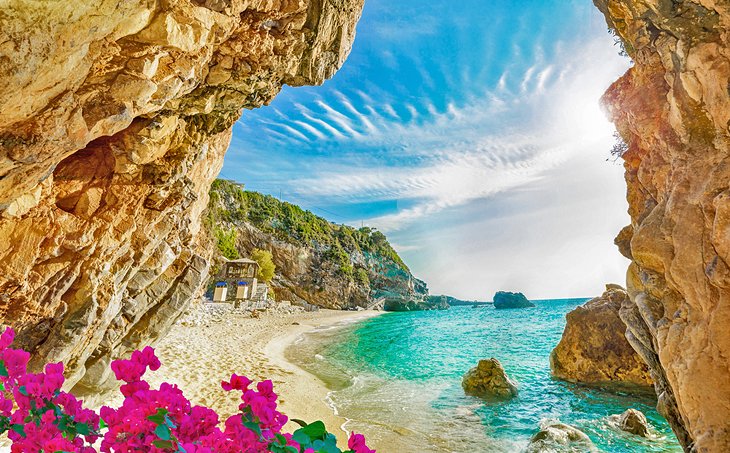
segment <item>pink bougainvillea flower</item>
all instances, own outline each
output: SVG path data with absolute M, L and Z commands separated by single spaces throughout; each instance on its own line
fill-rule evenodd
M 6 433 L 12 442 L 11 453 L 38 452 L 98 453 L 93 445 L 100 439 L 100 451 L 104 453 L 127 453 L 138 452 L 161 453 L 173 451 L 192 453 L 266 453 L 292 447 L 298 452 L 301 448 L 291 434 L 280 432 L 289 418 L 278 411 L 272 382 L 268 380 L 257 383 L 255 389 L 250 388 L 252 381 L 246 377 L 233 374 L 229 382 L 221 382 L 226 391 L 237 390 L 241 392 L 240 412 L 227 418 L 221 426 L 218 414 L 210 408 L 192 405 L 176 385 L 164 382 L 155 390 L 142 378 L 148 369 L 154 371 L 162 365 L 151 347 L 132 353 L 129 359 L 112 361 L 111 369 L 122 384 L 119 391 L 126 397 L 119 408 L 102 407 L 98 413 L 83 407 L 83 402 L 71 394 L 61 390 L 64 380 L 62 363 L 47 363 L 43 373 L 27 373 L 28 353 L 9 348 L 15 333 L 7 328 L 0 338 L 0 360 L 8 373 L 0 379 L 6 391 L 0 393 L 0 415 L 10 430 Z M 372 453 L 361 435 L 353 435 L 348 444 L 357 453 Z M 102 418 L 108 428 L 99 432 Z M 313 448 L 306 448 L 305 453 L 314 453 Z
M 367 446 L 365 442 L 365 438 L 362 434 L 358 434 L 352 433 L 348 441 L 348 447 L 356 453 L 376 453 L 376 451 L 371 449 Z
M 222 381 L 221 386 L 225 391 L 238 390 L 247 391 L 248 387 L 252 382 L 251 380 L 244 376 L 240 376 L 234 373 L 231 377 L 230 382 Z

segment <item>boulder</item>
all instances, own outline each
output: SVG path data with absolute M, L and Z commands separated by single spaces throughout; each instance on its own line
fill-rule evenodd
M 622 304 L 630 303 L 628 295 L 625 290 L 617 285 L 608 285 L 602 296 L 595 298 L 576 308 L 566 315 L 566 326 L 560 341 L 550 355 L 551 372 L 555 377 L 576 383 L 619 383 L 648 386 L 652 383 L 648 367 L 627 340 L 625 336 L 626 326 L 619 316 Z
M 480 360 L 477 366 L 469 370 L 464 376 L 462 382 L 462 386 L 466 393 L 485 398 L 507 399 L 516 396 L 518 392 L 516 384 L 507 376 L 505 371 L 500 362 L 496 358 L 491 358 L 486 360 Z
M 501 309 L 524 308 L 535 307 L 535 304 L 529 301 L 523 294 L 518 292 L 517 293 L 500 291 L 495 294 L 493 300 L 495 309 Z
M 642 412 L 635 409 L 627 409 L 624 413 L 610 416 L 609 419 L 613 423 L 621 430 L 642 437 L 649 437 L 650 433 L 650 426 L 645 416 Z
M 581 452 L 597 452 L 598 450 L 587 435 L 575 427 L 560 422 L 556 420 L 544 420 L 540 422 L 540 429 L 531 439 L 526 451 L 528 453 Z

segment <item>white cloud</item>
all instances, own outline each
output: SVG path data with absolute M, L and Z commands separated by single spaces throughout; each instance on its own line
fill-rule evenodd
M 273 137 L 317 151 L 300 162 L 295 157 L 283 163 L 296 171 L 287 172 L 285 186 L 297 198 L 317 205 L 380 204 L 398 207 L 366 220 L 367 224 L 384 230 L 416 275 L 428 281 L 434 293 L 445 293 L 464 298 L 488 299 L 498 289 L 520 290 L 532 297 L 588 296 L 598 294 L 602 282 L 621 281 L 626 262 L 615 250 L 611 238 L 627 222 L 621 168 L 605 162 L 611 143 L 612 128 L 597 105 L 605 87 L 626 69 L 627 62 L 617 55 L 608 37 L 591 41 L 571 44 L 558 41 L 547 59 L 537 43 L 532 51 L 513 46 L 514 61 L 507 62 L 490 86 L 461 87 L 461 98 L 450 98 L 454 76 L 437 73 L 449 69 L 441 64 L 427 72 L 421 63 L 411 69 L 422 78 L 422 91 L 445 82 L 446 100 L 426 93 L 394 90 L 384 91 L 365 82 L 349 91 L 337 91 L 319 101 L 296 105 L 299 116 L 259 122 Z M 533 61 L 524 61 L 527 55 L 534 55 Z
M 342 109 L 319 100 L 320 114 L 301 108 L 310 125 L 295 120 L 297 138 L 309 133 L 318 137 L 322 133 L 314 125 L 324 126 L 336 139 L 369 149 L 389 148 L 388 159 L 384 161 L 379 154 L 365 156 L 354 165 L 329 165 L 313 174 L 290 182 L 296 191 L 311 197 L 337 197 L 354 201 L 377 200 L 402 200 L 407 207 L 395 213 L 370 219 L 369 223 L 386 231 L 399 230 L 424 217 L 533 182 L 546 172 L 559 166 L 589 143 L 610 136 L 612 128 L 598 106 L 598 99 L 611 80 L 624 70 L 626 64 L 603 40 L 589 43 L 580 48 L 566 49 L 558 60 L 544 67 L 530 66 L 519 79 L 523 94 L 511 100 L 503 94 L 496 94 L 507 86 L 507 72 L 503 74 L 493 92 L 462 106 L 450 102 L 442 113 L 431 103 L 427 103 L 428 121 L 402 123 L 393 105 L 386 100 L 377 104 L 369 95 L 361 92 L 357 96 L 366 104 L 359 108 L 343 93 L 336 93 Z M 559 77 L 552 77 L 556 67 L 565 67 Z M 417 117 L 416 108 L 407 104 L 404 108 Z M 376 113 L 376 106 L 384 111 L 386 116 Z M 604 62 L 599 67 L 593 63 L 597 60 Z M 582 64 L 569 67 L 572 61 Z

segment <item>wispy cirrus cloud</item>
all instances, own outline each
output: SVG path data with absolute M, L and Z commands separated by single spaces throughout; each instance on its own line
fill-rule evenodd
M 371 95 L 358 91 L 347 94 L 336 90 L 328 100 L 320 98 L 310 106 L 294 104 L 300 116 L 264 124 L 265 130 L 273 132 L 288 131 L 290 142 L 301 146 L 311 143 L 325 143 L 338 149 L 339 155 L 326 151 L 319 161 L 323 165 L 315 165 L 288 181 L 288 189 L 299 197 L 346 201 L 381 200 L 398 200 L 404 209 L 367 219 L 369 223 L 387 231 L 398 230 L 423 217 L 532 182 L 546 171 L 559 165 L 598 134 L 609 135 L 612 129 L 599 110 L 597 99 L 611 78 L 623 69 L 625 63 L 599 42 L 589 44 L 560 54 L 549 63 L 536 63 L 511 77 L 506 71 L 492 89 L 459 105 L 451 101 L 439 110 L 427 99 L 416 106 L 392 95 L 380 96 L 377 103 Z M 607 72 L 579 54 L 601 58 L 612 62 L 615 70 Z M 568 67 L 576 59 L 586 62 L 581 66 Z M 556 77 L 555 67 L 568 68 Z
M 571 181 L 606 181 L 616 171 L 602 166 L 613 130 L 598 107 L 598 98 L 613 79 L 626 69 L 628 62 L 617 55 L 600 16 L 589 5 L 528 0 L 515 17 L 515 1 L 429 0 L 427 8 L 415 0 L 396 2 L 369 0 L 351 58 L 335 79 L 318 89 L 285 89 L 269 108 L 246 113 L 234 131 L 234 138 L 222 175 L 245 182 L 249 188 L 275 194 L 335 221 L 369 225 L 386 231 L 414 270 L 439 289 L 459 284 L 465 297 L 474 297 L 476 271 L 490 275 L 495 281 L 510 282 L 510 264 L 516 255 L 522 257 L 517 266 L 540 261 L 540 255 L 563 240 L 567 222 L 579 229 L 575 241 L 588 250 L 588 238 L 601 231 L 609 248 L 596 247 L 594 255 L 603 257 L 610 269 L 595 273 L 603 278 L 618 269 L 616 253 L 610 249 L 612 223 L 565 213 L 584 210 L 589 198 L 604 207 L 620 205 L 623 190 L 556 190 Z M 435 227 L 452 242 L 464 238 L 500 238 L 499 243 L 484 240 L 479 247 L 468 246 L 459 252 L 471 258 L 453 269 L 438 267 L 444 261 Z M 559 289 L 550 279 L 555 277 L 553 268 L 535 268 L 530 281 L 545 294 Z M 535 243 L 537 236 L 526 237 L 521 221 L 551 215 L 540 232 L 546 242 Z M 510 240 L 534 251 L 507 252 Z M 587 174 L 577 174 L 575 162 L 582 162 Z M 488 265 L 495 253 L 501 266 Z M 459 281 L 458 272 L 470 276 L 468 281 Z M 576 252 L 569 258 L 585 265 Z M 531 215 L 506 214 L 514 209 Z

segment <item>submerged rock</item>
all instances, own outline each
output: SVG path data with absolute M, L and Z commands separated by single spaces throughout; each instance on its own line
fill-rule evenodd
M 609 382 L 642 385 L 647 386 L 652 384 L 648 367 L 627 340 L 625 336 L 626 326 L 619 316 L 619 310 L 623 304 L 629 303 L 629 296 L 621 286 L 609 284 L 602 296 L 595 298 L 576 308 L 566 315 L 566 325 L 561 339 L 550 355 L 550 362 L 552 373 L 555 377 L 573 382 L 584 383 L 605 383 Z
M 645 416 L 642 412 L 635 409 L 627 409 L 624 413 L 610 416 L 610 420 L 617 425 L 617 427 L 623 431 L 636 435 L 644 437 L 649 437 L 650 433 L 650 426 Z
M 522 293 L 518 292 L 517 293 L 511 292 L 500 291 L 495 294 L 493 300 L 495 309 L 501 309 L 524 308 L 535 307 L 535 304 L 529 301 Z
M 526 451 L 528 453 L 546 453 L 569 452 L 581 453 L 598 451 L 594 444 L 586 434 L 574 427 L 560 422 L 556 420 L 544 420 L 540 422 L 540 430 L 531 439 Z
M 477 366 L 469 370 L 464 376 L 462 382 L 462 386 L 466 393 L 485 398 L 507 399 L 515 396 L 519 393 L 516 384 L 507 376 L 505 371 L 500 362 L 496 358 L 491 358 L 486 360 L 480 360 Z

